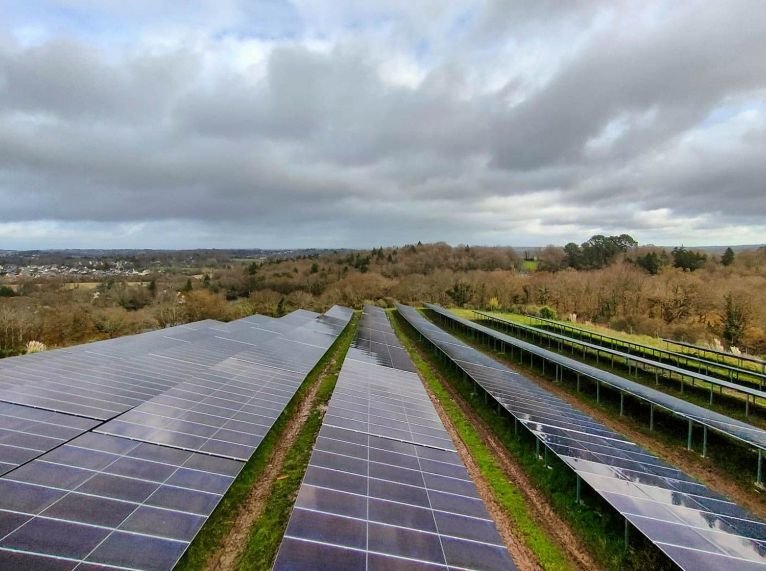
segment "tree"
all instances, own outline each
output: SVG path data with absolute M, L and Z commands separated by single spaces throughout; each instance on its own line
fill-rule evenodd
M 727 248 L 721 258 L 721 264 L 725 266 L 729 266 L 733 263 L 735 258 L 735 254 L 731 247 L 727 247 Z
M 565 267 L 567 260 L 567 254 L 563 248 L 552 245 L 548 245 L 542 250 L 538 256 L 538 260 L 539 264 L 538 269 L 542 271 L 546 271 L 555 272 L 561 270 L 564 265 Z
M 582 252 L 579 246 L 575 242 L 570 242 L 564 246 L 565 260 L 567 266 L 577 269 L 582 266 Z
M 682 246 L 673 249 L 672 254 L 674 267 L 692 272 L 703 267 L 707 259 L 705 254 L 698 252 L 689 250 Z
M 10 287 L 6 286 L 2 285 L 4 286 L 0 286 L 0 297 L 14 297 L 16 294 L 14 290 Z
M 652 275 L 657 275 L 665 264 L 665 261 L 655 252 L 650 252 L 642 256 L 638 256 L 635 260 L 635 263 L 640 267 Z
M 451 289 L 447 290 L 447 294 L 459 307 L 463 307 L 471 298 L 473 291 L 472 286 L 466 282 L 461 280 L 456 282 Z
M 595 269 L 603 268 L 610 264 L 616 258 L 618 254 L 626 252 L 639 244 L 632 237 L 626 234 L 622 234 L 618 236 L 612 236 L 594 235 L 586 242 L 581 245 L 583 262 L 586 268 Z
M 187 278 L 186 284 L 184 286 L 181 291 L 185 293 L 191 292 L 193 288 L 191 280 L 191 278 Z
M 738 345 L 744 334 L 748 324 L 748 317 L 750 313 L 748 304 L 741 299 L 736 298 L 729 292 L 724 298 L 725 304 L 722 317 L 723 327 L 723 338 L 731 345 Z

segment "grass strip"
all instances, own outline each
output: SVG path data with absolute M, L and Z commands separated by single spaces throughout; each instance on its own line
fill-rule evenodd
M 281 440 L 290 420 L 299 408 L 313 384 L 321 380 L 322 384 L 317 395 L 318 399 L 329 379 L 333 379 L 329 391 L 332 392 L 339 369 L 356 331 L 359 317 L 356 313 L 345 329 L 309 374 L 303 383 L 274 424 L 252 457 L 247 463 L 177 565 L 175 571 L 200 571 L 204 569 L 211 553 L 216 550 L 236 520 L 240 507 L 269 464 Z M 337 365 L 323 375 L 326 367 L 334 359 Z M 250 567 L 250 569 L 267 569 L 269 565 L 261 567 Z M 278 546 L 278 540 L 273 549 L 274 553 Z M 256 526 L 262 522 L 258 519 Z
M 454 401 L 445 387 L 439 375 L 432 365 L 432 361 L 420 349 L 397 319 L 391 319 L 393 327 L 400 341 L 409 354 L 411 359 L 432 392 L 439 400 L 441 405 L 461 439 L 468 449 L 483 477 L 488 483 L 496 500 L 513 520 L 525 542 L 538 559 L 544 569 L 554 571 L 573 569 L 565 554 L 532 517 L 524 495 L 507 479 L 503 470 L 493 453 L 483 441 L 477 430 Z
M 397 315 L 398 329 L 407 335 L 410 347 L 415 347 L 422 358 L 436 374 L 432 377 L 437 385 L 447 381 L 487 425 L 504 445 L 528 477 L 545 496 L 558 515 L 569 524 L 572 530 L 595 560 L 605 569 L 620 569 L 626 571 L 673 569 L 672 563 L 641 534 L 634 531 L 631 535 L 629 550 L 624 547 L 624 518 L 585 485 L 580 504 L 575 501 L 576 477 L 572 470 L 552 454 L 548 454 L 547 462 L 542 462 L 535 451 L 535 438 L 523 428 L 515 435 L 514 424 L 505 412 L 498 413 L 496 407 L 484 403 L 482 395 L 476 393 L 473 384 L 465 381 L 449 367 L 435 358 L 427 341 L 419 341 L 417 331 Z M 448 393 L 444 390 L 440 399 L 443 405 L 449 403 L 456 407 Z M 533 542 L 528 546 L 537 554 Z M 490 480 L 494 490 L 494 482 L 502 477 Z M 522 514 L 518 524 L 521 529 Z M 517 514 L 511 513 L 515 520 Z
M 317 435 L 321 427 L 326 407 L 335 387 L 341 367 L 356 331 L 359 315 L 357 311 L 349 325 L 328 353 L 326 363 L 330 363 L 329 368 L 319 369 L 322 374 L 317 379 L 320 385 L 315 397 L 312 409 L 296 440 L 287 455 L 282 472 L 273 486 L 272 492 L 263 512 L 252 527 L 248 542 L 237 567 L 243 571 L 271 569 L 285 530 L 301 483 L 307 468 Z

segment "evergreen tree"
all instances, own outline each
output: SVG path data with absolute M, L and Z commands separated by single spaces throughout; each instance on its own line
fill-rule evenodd
M 721 258 L 721 264 L 725 266 L 729 266 L 733 263 L 735 258 L 735 254 L 731 247 L 727 247 L 727 248 Z

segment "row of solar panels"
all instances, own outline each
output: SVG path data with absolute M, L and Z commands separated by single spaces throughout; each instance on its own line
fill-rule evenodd
M 766 525 L 738 506 L 658 458 L 518 373 L 511 370 L 440 329 L 409 306 L 398 306 L 399 313 L 424 337 L 459 367 L 605 500 L 681 568 L 690 570 L 747 569 L 766 570 Z M 437 306 L 428 306 L 445 318 L 481 331 L 480 326 L 459 318 Z
M 633 363 L 634 368 L 640 366 L 648 370 L 661 371 L 669 377 L 675 374 L 679 378 L 685 377 L 693 380 L 707 383 L 710 387 L 712 399 L 712 390 L 714 386 L 744 395 L 748 400 L 757 398 L 766 399 L 766 392 L 749 386 L 713 377 L 674 365 L 635 355 L 600 345 L 542 329 L 536 328 L 513 321 L 503 320 L 482 312 L 475 312 L 498 321 L 505 321 L 508 327 L 514 328 L 518 331 L 524 331 L 534 336 L 547 339 L 559 344 L 563 343 L 572 347 L 577 346 L 593 352 L 597 355 L 607 355 Z
M 457 569 L 507 570 L 515 568 L 491 519 L 407 355 L 398 342 L 383 309 L 366 306 L 355 341 L 344 362 L 275 564 L 275 570 L 342 570 Z
M 663 338 L 664 342 L 682 347 L 690 351 L 694 354 L 709 354 L 723 358 L 736 360 L 742 366 L 742 362 L 748 362 L 760 365 L 762 372 L 766 374 L 766 361 L 755 356 L 741 353 L 737 354 L 726 351 L 718 350 L 690 343 Z
M 691 354 L 672 351 L 659 347 L 647 345 L 583 329 L 572 324 L 530 315 L 526 315 L 535 323 L 535 327 L 544 329 L 551 328 L 567 336 L 587 340 L 594 343 L 631 354 L 648 355 L 661 362 L 665 360 L 691 370 L 695 369 L 701 373 L 718 378 L 756 384 L 762 389 L 766 378 L 766 374 L 754 370 L 735 366 L 719 361 L 713 361 Z
M 438 306 L 428 306 L 432 310 L 480 333 L 539 357 L 550 363 L 567 369 L 668 411 L 677 416 L 708 428 L 725 436 L 742 442 L 762 450 L 766 450 L 766 430 L 724 415 L 636 382 L 541 347 L 474 322 L 457 317 Z M 492 315 L 476 311 L 479 320 L 502 326 L 507 322 Z
M 300 311 L 278 320 L 257 315 L 227 324 L 206 321 L 138 335 L 0 361 L 0 569 L 169 569 L 173 567 L 308 374 L 346 326 L 354 312 L 336 306 L 323 315 Z

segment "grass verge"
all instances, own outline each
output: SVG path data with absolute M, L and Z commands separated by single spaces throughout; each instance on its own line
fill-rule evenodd
M 405 329 L 404 325 L 396 317 L 390 320 L 399 339 L 431 391 L 439 400 L 443 409 L 473 458 L 482 475 L 488 483 L 497 501 L 513 520 L 525 542 L 538 559 L 544 569 L 552 571 L 566 570 L 573 568 L 562 550 L 537 523 L 531 515 L 524 495 L 512 484 L 507 480 L 502 468 L 492 452 L 483 441 L 479 433 L 457 404 L 453 401 L 432 361 Z
M 473 384 L 465 381 L 448 366 L 434 358 L 428 342 L 416 340 L 419 335 L 410 325 L 397 316 L 399 329 L 407 335 L 409 345 L 417 347 L 420 355 L 437 374 L 435 378 L 437 383 L 448 382 L 460 395 L 501 441 L 529 478 L 546 497 L 552 507 L 571 528 L 592 556 L 603 568 L 630 571 L 658 570 L 674 568 L 667 558 L 639 533 L 635 532 L 630 535 L 630 548 L 626 550 L 624 540 L 624 518 L 584 485 L 580 504 L 575 501 L 576 475 L 551 453 L 544 462 L 536 453 L 534 437 L 523 428 L 516 435 L 513 421 L 504 410 L 498 413 L 496 408 L 485 403 L 482 396 L 476 393 Z M 456 407 L 449 396 L 444 396 L 443 404 L 449 403 Z M 534 544 L 530 542 L 529 547 L 537 554 Z M 495 482 L 502 478 L 495 476 L 490 481 Z M 525 514 L 521 514 L 520 528 Z
M 209 556 L 220 544 L 236 520 L 240 506 L 269 464 L 291 419 L 309 392 L 312 385 L 317 382 L 322 383 L 317 394 L 317 403 L 325 391 L 329 391 L 324 397 L 326 402 L 334 387 L 341 364 L 355 333 L 359 317 L 356 313 L 343 332 L 309 374 L 249 461 L 243 469 L 176 567 L 176 571 L 202 571 L 206 566 Z M 276 552 L 282 533 L 276 534 L 274 529 L 269 529 L 273 556 Z M 269 569 L 269 563 L 261 567 L 246 567 L 250 569 Z M 316 410 L 316 405 L 307 423 L 313 420 Z M 259 518 L 254 529 L 259 525 L 272 522 L 263 522 Z M 325 370 L 328 364 L 335 361 L 330 371 Z M 313 443 L 313 439 L 308 446 L 309 454 Z M 281 530 L 286 526 L 286 517 Z M 304 435 L 302 430 L 298 440 Z
M 237 567 L 243 571 L 271 569 L 288 522 L 297 493 L 307 468 L 317 435 L 321 427 L 325 409 L 335 387 L 339 373 L 347 352 L 355 334 L 359 316 L 357 312 L 349 325 L 326 356 L 330 367 L 318 370 L 324 372 L 316 378 L 320 384 L 310 413 L 286 457 L 282 472 L 274 485 L 268 501 L 262 514 L 253 525 L 246 547 Z

